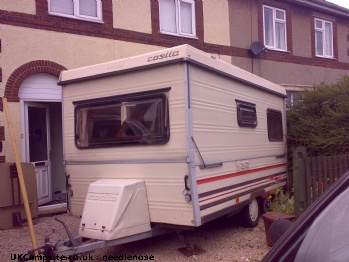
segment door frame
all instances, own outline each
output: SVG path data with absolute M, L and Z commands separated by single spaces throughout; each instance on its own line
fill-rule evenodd
M 50 106 L 50 102 L 58 102 L 62 104 L 62 86 L 57 85 L 58 77 L 49 73 L 37 73 L 39 74 L 34 74 L 25 79 L 21 85 L 18 92 L 19 100 L 19 105 L 20 123 L 18 127 L 17 127 L 20 131 L 19 137 L 20 151 L 20 157 L 22 162 L 26 162 L 29 157 L 27 153 L 29 149 L 27 145 L 26 130 L 26 120 L 25 103 L 41 103 Z M 60 204 L 39 206 L 39 212 L 48 213 L 52 211 L 61 210 L 67 209 L 67 203 L 62 203 Z M 45 92 L 42 92 L 43 85 L 45 89 Z M 52 141 L 48 141 L 50 147 Z M 52 188 L 52 179 L 51 181 L 51 190 Z M 52 174 L 52 168 L 51 170 L 51 176 Z M 51 191 L 51 197 L 53 192 Z M 63 165 L 63 158 L 62 163 Z
M 24 107 L 25 135 L 25 145 L 26 161 L 34 164 L 37 179 L 38 201 L 39 205 L 45 204 L 52 201 L 52 183 L 51 162 L 51 158 L 50 160 L 51 152 L 50 127 L 49 108 L 48 103 L 41 103 L 28 101 L 24 103 Z M 44 165 L 37 166 L 32 162 L 30 161 L 29 128 L 28 109 L 29 107 L 46 108 L 46 144 L 46 160 L 40 161 L 36 162 L 45 162 Z M 43 185 L 42 180 L 42 175 L 47 171 L 47 178 L 46 182 L 47 188 L 42 188 Z M 38 197 L 44 192 L 47 197 L 43 198 Z

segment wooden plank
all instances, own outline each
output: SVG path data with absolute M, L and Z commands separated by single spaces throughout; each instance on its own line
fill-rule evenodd
M 322 158 L 323 157 L 320 156 L 316 157 L 317 167 L 317 172 L 318 188 L 318 196 L 320 196 L 323 192 L 323 173 L 322 162 Z
M 312 191 L 311 193 L 312 187 L 312 182 L 311 165 L 311 159 L 308 157 L 307 156 L 305 160 L 306 170 L 306 180 L 305 178 L 306 184 L 306 208 L 307 208 L 311 205 L 312 201 Z
M 318 193 L 317 176 L 316 159 L 317 158 L 313 157 L 311 158 L 312 172 L 312 201 L 314 202 L 318 197 Z
M 338 160 L 338 156 L 333 156 L 333 160 L 334 176 L 334 182 L 338 180 L 339 174 L 339 169 Z
M 320 158 L 322 159 L 323 172 L 323 192 L 324 192 L 328 189 L 329 185 L 328 179 L 329 181 L 328 172 L 328 167 L 327 158 L 328 157 L 324 156 Z
M 328 166 L 328 170 L 329 186 L 331 186 L 334 182 L 334 171 L 333 162 L 333 158 L 332 156 L 328 156 L 327 159 Z
M 2 98 L 3 102 L 3 106 L 6 116 L 9 131 L 13 149 L 14 153 L 16 166 L 18 175 L 18 179 L 19 179 L 23 202 L 24 203 L 25 211 L 31 238 L 33 247 L 33 249 L 37 249 L 37 244 L 32 219 L 27 192 L 23 175 L 22 165 L 21 164 L 16 141 L 14 134 L 12 122 L 9 111 L 7 99 L 6 98 Z M 35 256 L 37 256 L 39 251 L 35 251 Z
M 296 217 L 298 218 L 306 209 L 306 193 L 305 170 L 305 160 L 304 162 L 306 152 L 306 148 L 304 147 L 298 147 L 294 149 L 293 154 L 293 176 L 294 198 L 294 212 Z
M 339 170 L 339 174 L 338 178 L 343 175 L 344 171 L 343 164 L 343 156 L 338 156 L 338 162 Z
M 345 173 L 348 169 L 349 168 L 348 163 L 348 155 L 344 155 L 343 158 L 343 167 Z

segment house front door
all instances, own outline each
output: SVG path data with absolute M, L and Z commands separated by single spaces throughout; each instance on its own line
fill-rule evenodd
M 49 113 L 49 108 L 47 104 L 29 102 L 25 102 L 25 115 L 26 135 L 27 161 L 32 163 L 35 167 L 35 169 L 37 180 L 38 200 L 38 204 L 41 205 L 52 201 L 51 176 L 51 167 L 50 158 L 51 150 L 50 146 Z

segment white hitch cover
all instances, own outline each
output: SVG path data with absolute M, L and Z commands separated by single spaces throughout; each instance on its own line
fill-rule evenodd
M 145 232 L 150 231 L 150 219 L 145 185 L 143 180 L 129 179 L 100 179 L 95 182 L 90 184 L 88 191 L 79 229 L 79 236 L 89 238 L 103 240 L 110 240 Z

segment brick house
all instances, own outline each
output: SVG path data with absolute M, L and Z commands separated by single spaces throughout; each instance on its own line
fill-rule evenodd
M 147 0 L 4 0 L 0 2 L 1 27 L 0 32 L 0 96 L 8 99 L 22 161 L 35 163 L 39 185 L 39 203 L 43 204 L 50 201 L 54 192 L 65 190 L 65 175 L 63 163 L 61 97 L 61 87 L 56 84 L 61 70 L 90 65 L 140 54 L 186 43 L 262 77 L 284 86 L 289 92 L 291 100 L 294 92 L 321 82 L 332 82 L 346 74 L 349 67 L 349 10 L 321 0 Z M 5 115 L 0 113 L 0 141 L 3 141 L 3 150 L 0 154 L 0 162 L 14 162 Z M 47 141 L 39 144 L 46 153 L 39 155 L 40 150 L 34 148 L 35 141 Z M 35 125 L 47 126 L 44 132 L 37 129 Z M 261 52 L 251 52 L 251 46 L 257 46 Z M 0 112 L 4 110 L 0 100 Z M 49 139 L 42 140 L 43 135 Z

